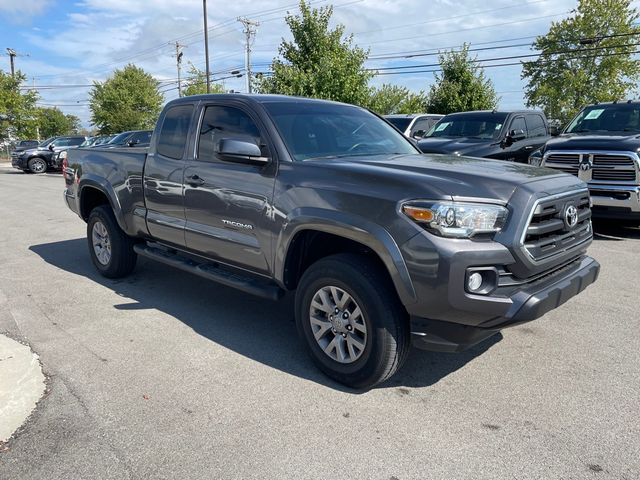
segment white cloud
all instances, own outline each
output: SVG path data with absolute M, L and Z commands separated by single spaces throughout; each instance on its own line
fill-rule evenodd
M 82 0 L 67 9 L 66 21 L 53 25 L 45 19 L 33 29 L 20 33 L 34 48 L 29 50 L 33 57 L 20 63 L 28 76 L 43 76 L 38 84 L 59 83 L 88 84 L 93 80 L 103 80 L 115 69 L 131 61 L 164 81 L 176 78 L 175 47 L 169 44 L 177 40 L 184 45 L 183 72 L 188 71 L 188 61 L 204 69 L 202 2 L 190 0 Z M 345 24 L 347 34 L 353 33 L 355 43 L 364 48 L 370 48 L 371 55 L 453 47 L 465 43 L 476 44 L 536 35 L 546 32 L 552 19 L 543 17 L 575 7 L 575 0 L 526 0 L 516 5 L 510 0 L 398 0 L 335 0 L 333 23 Z M 254 71 L 265 71 L 276 53 L 281 39 L 291 36 L 283 18 L 287 11 L 296 12 L 297 0 L 265 1 L 235 0 L 219 8 L 218 2 L 209 1 L 210 52 L 211 68 L 219 78 L 244 64 L 243 35 L 236 16 L 245 16 L 261 21 L 253 50 Z M 503 106 L 513 107 L 522 106 L 520 67 L 487 68 L 486 73 L 494 82 L 498 91 L 510 92 L 502 96 Z M 426 90 L 433 81 L 433 73 L 417 73 L 375 77 L 373 84 L 388 82 L 406 86 L 414 90 Z M 47 90 L 43 96 L 48 103 L 72 104 L 87 101 L 87 88 L 74 90 Z M 375 68 L 410 64 L 419 65 L 437 63 L 437 55 L 405 59 L 390 59 L 367 62 Z M 479 59 L 527 53 L 527 47 L 511 50 L 478 52 Z M 25 7 L 14 0 L 0 0 L 0 12 L 23 11 Z M 46 8 L 46 0 L 23 2 L 34 15 Z M 227 88 L 243 90 L 244 78 L 226 80 Z M 87 123 L 89 111 L 78 106 L 69 113 L 79 114 Z M 176 95 L 175 89 L 166 92 L 168 99 Z M 315 0 L 314 7 L 329 3 Z

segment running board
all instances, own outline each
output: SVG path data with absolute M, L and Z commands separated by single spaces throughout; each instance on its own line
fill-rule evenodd
M 188 272 L 192 273 L 207 279 L 229 287 L 235 288 L 250 294 L 272 300 L 278 300 L 284 295 L 285 291 L 274 283 L 247 275 L 243 275 L 220 267 L 212 263 L 204 262 L 199 263 L 193 259 L 182 256 L 178 253 L 174 253 L 161 249 L 142 244 L 136 244 L 133 249 L 137 254 L 179 269 Z

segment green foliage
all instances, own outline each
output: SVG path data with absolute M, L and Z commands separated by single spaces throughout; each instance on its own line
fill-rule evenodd
M 435 75 L 436 81 L 429 91 L 427 105 L 428 113 L 446 114 L 454 112 L 478 110 L 490 110 L 496 108 L 498 102 L 498 98 L 491 80 L 486 78 L 483 69 L 474 64 L 476 59 L 469 56 L 469 45 L 465 44 L 460 51 L 452 51 L 439 55 L 439 62 L 442 72 Z
M 334 9 L 330 6 L 312 10 L 309 3 L 300 0 L 300 16 L 288 14 L 286 20 L 293 37 L 292 41 L 283 40 L 279 48 L 279 57 L 274 59 L 272 65 L 273 75 L 269 77 L 257 77 L 256 84 L 257 90 L 263 93 L 274 93 L 327 99 L 355 104 L 367 104 L 369 96 L 368 82 L 373 74 L 363 68 L 368 52 L 354 45 L 352 35 L 343 39 L 344 25 L 339 25 L 331 31 L 329 24 Z
M 380 87 L 371 89 L 370 96 L 365 106 L 381 115 L 404 113 L 422 113 L 426 112 L 426 107 L 427 99 L 424 92 L 415 93 L 411 92 L 405 87 L 388 84 L 384 84 Z
M 75 134 L 80 130 L 81 126 L 79 118 L 73 115 L 66 115 L 56 107 L 51 108 L 37 108 L 36 115 L 39 128 L 40 138 L 48 138 L 53 136 Z
M 150 129 L 154 127 L 164 100 L 163 94 L 159 92 L 159 82 L 142 69 L 128 63 L 122 70 L 115 70 L 112 76 L 104 82 L 95 82 L 90 94 L 91 121 L 97 127 L 100 134 L 106 134 L 139 129 Z
M 0 143 L 21 139 L 32 139 L 36 137 L 36 126 L 37 122 L 34 114 L 36 101 L 38 97 L 35 92 L 22 90 L 20 88 L 26 77 L 21 72 L 17 72 L 13 79 L 11 75 L 0 70 Z
M 205 94 L 207 93 L 206 84 L 206 72 L 199 69 L 192 64 L 190 64 L 189 74 L 183 83 L 182 92 L 182 96 L 187 96 Z M 225 89 L 222 84 L 214 83 L 210 83 L 210 93 L 225 93 Z
M 585 104 L 622 99 L 633 93 L 640 78 L 640 65 L 634 55 L 640 29 L 635 23 L 639 17 L 638 11 L 631 7 L 631 0 L 609 0 L 605 1 L 579 0 L 577 9 L 572 12 L 572 16 L 559 22 L 553 22 L 548 33 L 536 39 L 532 48 L 543 53 L 535 61 L 523 63 L 522 78 L 528 81 L 525 95 L 528 106 L 541 107 L 549 118 L 560 120 L 564 123 L 571 119 Z

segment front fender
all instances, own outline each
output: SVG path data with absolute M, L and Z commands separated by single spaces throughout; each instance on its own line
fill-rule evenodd
M 381 226 L 362 217 L 342 212 L 317 208 L 299 208 L 292 211 L 288 216 L 278 237 L 274 263 L 275 278 L 278 282 L 283 283 L 286 258 L 292 241 L 299 232 L 306 230 L 319 231 L 343 237 L 365 245 L 378 255 L 388 270 L 397 292 L 403 304 L 408 305 L 417 301 L 416 294 L 408 270 L 398 246 L 388 231 Z

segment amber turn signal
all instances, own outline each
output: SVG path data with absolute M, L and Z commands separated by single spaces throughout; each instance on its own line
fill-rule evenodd
M 434 213 L 430 209 L 424 208 L 420 208 L 406 205 L 402 207 L 404 213 L 411 218 L 418 222 L 429 222 L 434 220 Z

